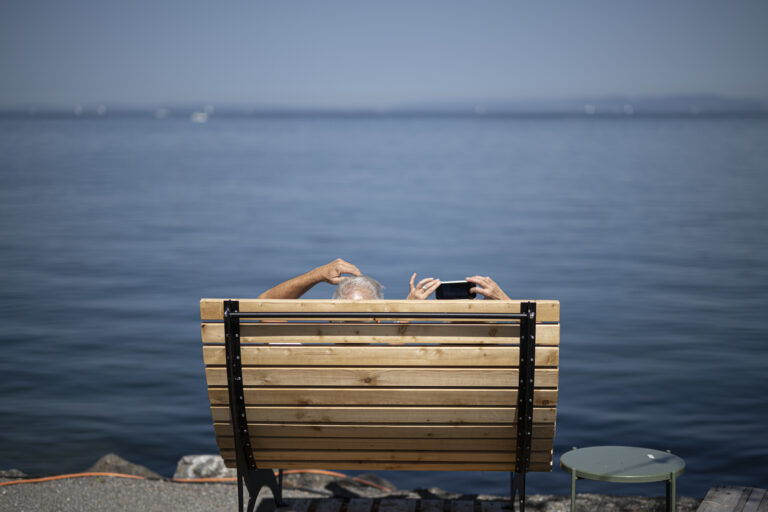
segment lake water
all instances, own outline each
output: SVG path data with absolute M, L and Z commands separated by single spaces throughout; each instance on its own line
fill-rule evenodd
M 512 298 L 560 299 L 562 311 L 561 379 L 553 473 L 529 475 L 528 492 L 569 493 L 569 477 L 557 467 L 560 455 L 574 446 L 620 444 L 672 450 L 687 461 L 687 472 L 678 482 L 679 494 L 701 497 L 715 483 L 766 487 L 768 409 L 766 367 L 768 363 L 768 119 L 727 118 L 300 117 L 240 118 L 214 117 L 204 125 L 179 119 L 107 118 L 0 118 L 0 468 L 15 467 L 33 475 L 81 471 L 110 451 L 170 477 L 183 454 L 216 452 L 202 368 L 198 302 L 201 297 L 252 297 L 280 281 L 341 256 L 384 283 L 386 298 L 405 298 L 410 273 L 456 280 L 477 273 L 491 275 Z M 454 492 L 507 494 L 507 473 L 384 472 L 400 488 L 438 486 Z M 579 490 L 610 493 L 663 495 L 663 485 L 620 486 L 583 483 Z M 329 298 L 333 288 L 324 284 L 310 291 L 308 298 Z

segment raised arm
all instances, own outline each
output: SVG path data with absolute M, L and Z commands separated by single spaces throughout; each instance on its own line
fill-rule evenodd
M 336 285 L 344 277 L 343 274 L 350 274 L 358 276 L 362 275 L 358 268 L 354 265 L 342 259 L 339 258 L 327 264 L 321 266 L 281 283 L 259 295 L 258 299 L 296 299 L 300 297 L 315 285 L 321 282 L 326 282 Z

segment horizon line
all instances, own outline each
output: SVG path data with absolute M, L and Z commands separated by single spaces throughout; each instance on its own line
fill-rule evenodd
M 623 110 L 632 109 L 672 111 L 676 110 L 701 109 L 723 111 L 768 111 L 768 96 L 764 97 L 741 95 L 728 95 L 717 93 L 687 92 L 683 93 L 638 95 L 616 94 L 590 95 L 548 98 L 501 99 L 460 99 L 418 100 L 345 105 L 333 104 L 270 103 L 247 101 L 119 101 L 94 100 L 50 101 L 0 101 L 0 113 L 29 111 L 48 112 L 96 110 L 133 111 L 165 109 L 170 110 L 185 110 L 263 112 L 309 112 L 313 111 L 336 112 L 356 112 L 465 111 L 469 109 L 476 111 L 513 112 L 573 112 L 583 110 Z
M 680 110 L 627 112 L 591 111 L 584 112 L 572 111 L 524 111 L 488 112 L 425 110 L 378 111 L 370 110 L 266 110 L 246 112 L 218 111 L 214 114 L 191 110 L 181 112 L 162 109 L 160 113 L 151 109 L 117 110 L 101 113 L 94 111 L 73 112 L 69 110 L 27 111 L 5 111 L 0 108 L 0 119 L 71 119 L 94 120 L 121 119 L 154 119 L 158 121 L 191 121 L 197 123 L 204 123 L 217 118 L 222 119 L 319 118 L 366 118 L 370 119 L 403 118 L 458 118 L 487 119 L 639 119 L 671 119 L 744 118 L 763 119 L 768 118 L 768 110 L 718 110 L 686 111 Z

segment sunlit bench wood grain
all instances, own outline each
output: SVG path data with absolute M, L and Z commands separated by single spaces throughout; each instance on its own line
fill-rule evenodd
M 202 299 L 201 306 L 203 353 L 214 429 L 221 454 L 228 467 L 286 469 L 417 470 L 488 470 L 516 472 L 517 488 L 523 498 L 525 471 L 551 471 L 557 400 L 560 328 L 558 301 L 366 301 L 304 300 Z M 518 417 L 520 378 L 532 371 L 530 424 Z M 534 338 L 522 346 L 523 353 L 532 349 L 535 366 L 530 366 L 530 355 L 521 363 L 521 332 Z M 232 410 L 247 422 L 231 422 Z M 522 423 L 530 434 L 517 438 Z M 230 397 L 240 404 L 243 410 L 231 408 Z M 242 376 L 242 394 L 235 379 Z M 247 314 L 270 316 L 248 319 Z

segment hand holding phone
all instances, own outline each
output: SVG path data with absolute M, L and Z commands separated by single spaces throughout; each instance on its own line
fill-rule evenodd
M 460 281 L 443 281 L 437 289 L 435 293 L 436 299 L 441 300 L 466 299 L 474 299 L 477 295 L 469 291 L 473 287 L 473 283 L 463 280 Z
M 475 291 L 483 295 L 485 299 L 496 300 L 511 300 L 507 295 L 495 281 L 488 276 L 483 276 L 475 275 L 477 276 L 467 277 L 467 281 L 473 284 Z

